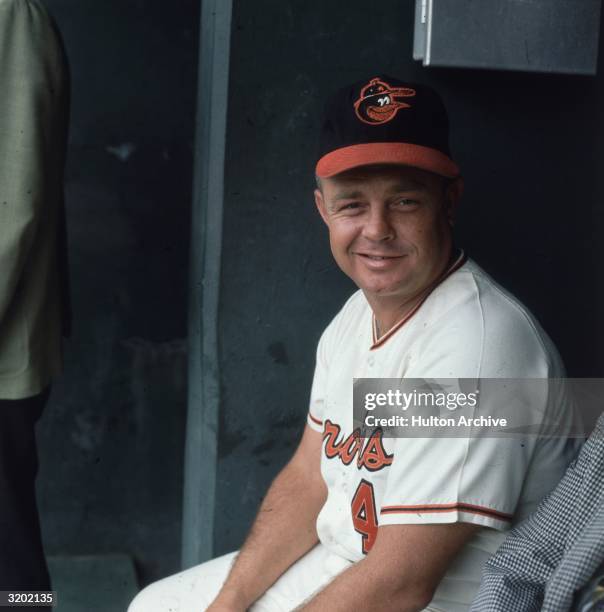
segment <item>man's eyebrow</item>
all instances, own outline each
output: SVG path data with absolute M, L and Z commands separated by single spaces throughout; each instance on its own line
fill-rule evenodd
M 388 193 L 394 194 L 411 191 L 422 191 L 427 189 L 427 186 L 422 182 L 411 179 L 407 179 L 396 184 L 388 189 Z M 337 194 L 333 198 L 333 202 L 337 202 L 343 200 L 357 199 L 363 197 L 363 192 L 359 190 L 353 190 L 351 191 L 343 191 Z
M 409 191 L 422 191 L 427 189 L 427 185 L 419 181 L 413 179 L 409 179 L 405 181 L 398 183 L 388 190 L 389 192 L 393 193 L 397 193 Z
M 333 199 L 334 202 L 342 200 L 354 199 L 362 197 L 362 192 L 358 190 L 354 191 L 347 191 L 341 192 L 335 195 Z

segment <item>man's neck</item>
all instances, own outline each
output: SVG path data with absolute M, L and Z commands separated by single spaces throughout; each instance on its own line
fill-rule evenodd
M 394 298 L 390 300 L 383 298 L 376 299 L 375 297 L 366 295 L 368 301 L 375 317 L 376 339 L 380 338 L 384 335 L 411 312 L 423 299 L 425 294 L 425 290 L 414 296 L 403 300 Z
M 460 255 L 460 251 L 456 249 L 452 249 L 451 255 L 446 263 L 433 278 L 430 282 L 413 294 L 405 297 L 397 296 L 380 296 L 365 293 L 366 298 L 374 314 L 376 331 L 376 339 L 379 339 L 386 334 L 399 322 L 411 313 L 425 298 L 439 282 L 451 267 Z

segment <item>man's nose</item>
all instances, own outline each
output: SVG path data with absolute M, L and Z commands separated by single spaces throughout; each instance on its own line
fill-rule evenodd
M 363 228 L 363 236 L 369 240 L 382 242 L 394 238 L 394 231 L 389 218 L 388 210 L 382 207 L 377 207 L 371 207 L 369 215 Z

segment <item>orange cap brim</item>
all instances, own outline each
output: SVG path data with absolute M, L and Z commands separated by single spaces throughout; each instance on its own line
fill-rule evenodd
M 415 144 L 385 142 L 387 143 L 367 143 L 348 146 L 333 151 L 323 156 L 316 165 L 316 175 L 320 178 L 328 178 L 348 170 L 366 165 L 391 164 L 411 166 L 450 178 L 455 178 L 460 175 L 459 167 L 445 154 L 435 149 Z

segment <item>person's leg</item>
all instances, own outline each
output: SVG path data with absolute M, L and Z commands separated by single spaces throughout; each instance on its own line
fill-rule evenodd
M 131 603 L 128 612 L 202 612 L 215 598 L 227 575 L 236 553 L 228 554 L 153 583 L 142 590 Z M 253 612 L 286 612 L 295 608 L 339 573 L 349 566 L 350 562 L 329 553 L 320 543 L 286 571 L 270 589 L 249 609 Z
M 152 583 L 139 592 L 130 605 L 127 612 L 184 612 L 189 609 L 201 612 L 213 601 L 224 581 L 236 554 L 233 552 Z
M 49 386 L 43 393 L 32 397 L 18 400 L 0 400 L 0 590 L 51 590 L 51 585 L 47 565 L 43 550 L 38 512 L 35 494 L 35 480 L 38 470 L 38 458 L 35 434 L 35 424 L 41 415 L 50 393 Z M 28 609 L 49 610 L 48 606 Z

